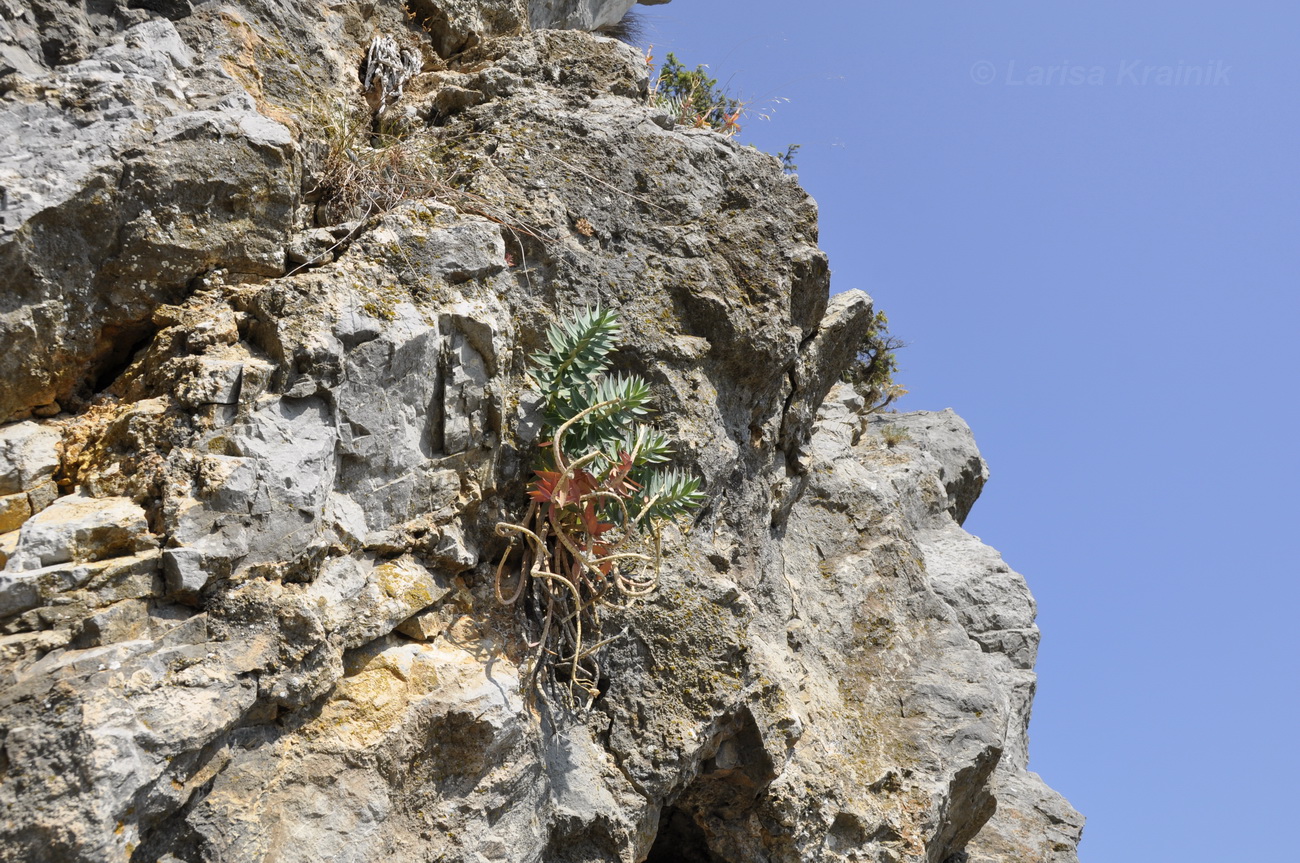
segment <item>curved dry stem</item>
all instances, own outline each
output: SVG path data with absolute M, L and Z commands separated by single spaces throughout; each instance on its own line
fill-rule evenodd
M 650 512 L 652 507 L 660 500 L 661 495 L 656 494 L 648 499 L 636 517 L 636 523 L 640 523 L 643 518 Z
M 620 399 L 610 399 L 585 409 L 561 424 L 550 441 L 556 473 L 550 475 L 550 501 L 533 500 L 522 524 L 498 523 L 496 533 L 512 541 L 497 566 L 495 588 L 498 601 L 509 606 L 530 595 L 542 619 L 538 641 L 529 641 L 532 665 L 528 676 L 530 690 L 538 694 L 538 676 L 546 666 L 558 677 L 567 676 L 567 695 L 572 705 L 580 689 L 586 695 L 587 707 L 599 696 L 600 665 L 598 652 L 618 637 L 600 638 L 600 604 L 610 601 L 611 590 L 627 597 L 642 597 L 657 589 L 661 557 L 658 532 L 654 531 L 653 554 L 644 553 L 644 547 L 629 548 L 629 543 L 646 537 L 638 528 L 658 501 L 659 495 L 646 502 L 634 518 L 630 510 L 631 486 L 621 483 L 612 470 L 633 454 L 621 453 L 618 460 L 597 448 L 570 459 L 564 452 L 565 436 L 583 419 L 618 406 Z M 519 583 L 507 590 L 505 570 L 516 539 L 522 542 L 524 554 Z M 569 498 L 584 468 L 595 476 L 580 481 L 583 486 L 602 486 Z M 612 467 L 610 472 L 590 467 L 600 459 Z
M 548 512 L 548 518 L 557 539 L 582 567 L 590 571 L 595 569 L 570 537 L 568 533 L 558 521 L 553 507 L 549 507 Z
M 525 575 L 531 568 L 525 559 L 525 566 L 521 568 L 519 583 L 513 594 L 507 600 L 502 589 L 502 575 L 507 560 L 514 546 L 513 540 L 503 553 L 495 572 L 494 589 L 497 601 L 503 605 L 512 605 L 519 600 L 529 580 Z M 523 534 L 532 545 L 532 551 L 535 561 L 544 550 L 544 542 L 535 534 L 524 526 L 501 522 L 496 525 L 495 531 L 498 536 L 512 538 L 516 534 Z M 525 519 L 526 523 L 533 520 L 537 506 L 535 502 L 530 505 L 528 514 Z
M 564 471 L 563 452 L 563 439 L 574 424 L 588 415 L 617 403 L 618 399 L 610 399 L 591 406 L 581 411 L 560 426 L 555 435 L 553 441 L 554 453 L 557 466 Z M 583 457 L 583 459 L 594 458 L 602 454 L 598 450 Z

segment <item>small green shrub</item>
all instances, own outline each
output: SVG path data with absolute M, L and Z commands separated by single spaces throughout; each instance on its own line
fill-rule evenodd
M 737 135 L 742 130 L 738 120 L 744 115 L 746 103 L 728 94 L 718 86 L 717 80 L 707 75 L 707 66 L 699 65 L 692 71 L 681 64 L 673 53 L 669 52 L 651 84 L 651 103 L 669 111 L 678 125 L 711 129 L 727 136 Z
M 704 501 L 697 478 L 666 466 L 673 451 L 665 435 L 640 420 L 646 415 L 650 387 L 640 376 L 609 374 L 609 355 L 621 330 L 616 314 L 597 307 L 548 332 L 549 349 L 533 355 L 530 375 L 541 392 L 545 426 L 538 465 L 528 491 L 530 506 L 522 523 L 498 523 L 497 534 L 512 539 L 496 570 L 497 601 L 510 606 L 526 598 L 542 622 L 529 676 L 534 688 L 541 670 L 549 668 L 557 678 L 567 680 L 569 700 L 581 690 L 588 706 L 599 694 L 600 671 L 597 652 L 602 645 L 599 607 L 617 597 L 641 597 L 653 591 L 658 583 L 660 527 L 697 507 Z M 512 587 L 506 566 L 516 538 L 523 540 L 523 564 Z
M 869 409 L 880 411 L 908 392 L 893 380 L 893 375 L 898 369 L 895 351 L 905 346 L 903 342 L 891 336 L 888 330 L 888 320 L 884 312 L 877 312 L 862 336 L 855 359 L 843 375 L 843 380 L 849 383 L 866 399 Z
M 778 156 L 780 160 L 783 171 L 789 174 L 797 173 L 798 169 L 798 165 L 794 162 L 794 155 L 800 150 L 802 145 L 798 144 L 790 144 L 786 150 Z
M 670 51 L 650 83 L 650 99 L 652 104 L 669 112 L 675 124 L 695 128 L 707 128 L 729 137 L 737 135 L 743 130 L 739 121 L 749 113 L 749 102 L 733 96 L 720 87 L 716 79 L 708 75 L 706 66 L 702 64 L 690 71 Z M 783 153 L 771 154 L 780 161 L 783 172 L 794 173 L 799 169 L 793 158 L 802 145 L 792 143 Z M 767 112 L 759 112 L 760 119 L 769 120 L 771 107 L 788 99 L 774 98 Z M 647 52 L 646 61 L 649 66 L 653 64 L 654 56 Z
M 912 439 L 909 432 L 905 429 L 899 426 L 890 424 L 881 428 L 881 437 L 887 448 L 894 448 L 899 444 Z

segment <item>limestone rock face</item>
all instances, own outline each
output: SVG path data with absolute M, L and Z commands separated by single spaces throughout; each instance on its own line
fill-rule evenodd
M 529 0 L 528 9 L 530 24 L 537 29 L 545 28 L 595 30 L 615 23 L 622 19 L 634 5 L 662 5 L 670 0 Z
M 960 526 L 988 475 L 968 429 L 952 412 L 878 416 L 839 380 L 874 309 L 864 292 L 831 293 L 813 202 L 775 159 L 706 130 L 683 130 L 646 103 L 647 67 L 635 50 L 582 31 L 623 15 L 631 3 L 443 2 L 317 4 L 287 0 L 62 4 L 0 0 L 0 169 L 8 196 L 0 242 L 0 342 L 0 494 L 0 860 L 29 861 L 662 861 L 1073 861 L 1083 820 L 1025 767 L 1038 633 L 1025 581 Z M 651 382 L 658 422 L 709 496 L 691 522 L 666 531 L 660 590 L 603 612 L 602 694 L 587 711 L 568 706 L 561 682 L 531 688 L 524 673 L 536 615 L 497 603 L 492 578 L 506 545 L 495 525 L 522 518 L 541 422 L 525 369 L 550 324 L 596 302 L 618 309 L 624 326 L 614 364 Z M 400 90 L 368 91 L 365 71 L 378 37 L 404 75 Z

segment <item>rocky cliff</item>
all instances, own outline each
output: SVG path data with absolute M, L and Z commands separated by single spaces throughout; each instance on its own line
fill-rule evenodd
M 632 0 L 216 0 L 0 0 L 0 514 L 0 860 L 13 861 L 850 861 L 1073 861 L 1083 819 L 1025 767 L 1037 631 L 1025 581 L 960 526 L 987 474 L 966 424 L 950 412 L 876 416 L 840 379 L 874 310 L 862 291 L 831 293 L 812 200 L 773 158 L 704 129 L 683 129 L 647 102 L 647 64 L 633 48 L 585 31 L 618 21 Z M 605 608 L 602 695 L 585 711 L 533 693 L 520 676 L 536 621 L 495 601 L 492 572 L 506 545 L 494 525 L 520 519 L 539 434 L 537 401 L 524 371 L 550 324 L 596 302 L 619 309 L 624 327 L 615 365 L 651 381 L 659 425 L 677 442 L 678 462 L 702 478 L 709 503 L 663 538 L 662 582 L 653 596 Z

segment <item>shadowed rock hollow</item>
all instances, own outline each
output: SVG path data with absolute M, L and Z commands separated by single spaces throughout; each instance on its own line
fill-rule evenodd
M 1038 631 L 1025 581 L 960 526 L 988 474 L 967 427 L 951 412 L 875 416 L 840 379 L 874 310 L 862 291 L 831 292 L 813 202 L 776 159 L 706 130 L 683 129 L 647 102 L 647 64 L 634 48 L 584 31 L 618 21 L 631 1 L 515 0 L 308 3 L 301 0 L 75 2 L 0 1 L 0 275 L 0 563 L 0 860 L 27 861 L 782 861 L 1074 861 L 1083 819 L 1025 767 Z M 710 497 L 692 521 L 666 533 L 660 590 L 604 614 L 603 694 L 587 712 L 532 697 L 520 679 L 530 621 L 493 598 L 497 522 L 521 518 L 540 420 L 524 369 L 550 324 L 596 302 L 618 309 L 624 325 L 615 366 L 651 381 L 660 424 Z

